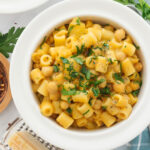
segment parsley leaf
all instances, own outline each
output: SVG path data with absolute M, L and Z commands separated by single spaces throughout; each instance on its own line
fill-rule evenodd
M 111 64 L 113 64 L 113 62 L 111 58 L 108 58 L 108 62 Z
M 64 95 L 76 95 L 77 92 L 76 89 L 70 89 L 68 92 L 67 90 L 63 88 L 61 91 L 61 94 Z
M 40 45 L 40 49 L 42 49 L 42 47 L 46 40 L 46 35 L 43 39 L 42 43 Z
M 62 60 L 64 64 L 69 64 L 69 60 L 63 57 L 61 57 L 61 61 Z
M 120 73 L 114 73 L 113 76 L 115 80 L 118 80 L 124 83 L 124 82 L 123 78 L 122 78 Z
M 79 74 L 78 72 L 74 71 L 73 70 L 70 74 L 71 77 L 73 78 L 77 78 Z
M 77 45 L 76 47 L 77 51 L 77 56 L 83 53 L 85 46 L 86 45 L 82 44 L 80 49 Z
M 80 18 L 78 17 L 76 21 L 77 25 L 80 25 Z
M 105 87 L 105 88 L 100 89 L 100 93 L 103 95 L 110 95 L 111 94 L 110 89 L 109 87 Z
M 72 109 L 70 107 L 65 110 L 70 114 L 72 113 Z
M 56 65 L 53 66 L 54 72 L 58 72 L 59 71 L 59 67 Z
M 88 103 L 91 107 L 92 106 L 92 102 L 91 102 L 93 98 L 90 98 Z
M 91 74 L 90 70 L 87 69 L 85 65 L 82 65 L 81 72 L 82 73 L 84 74 L 87 80 L 90 80 L 91 76 Z
M 94 96 L 97 96 L 95 97 L 99 96 L 100 92 L 99 88 L 92 88 L 92 93 L 93 91 Z
M 95 87 L 100 84 L 106 81 L 105 80 L 103 77 L 102 79 L 95 81 L 90 81 L 90 84 L 93 84 Z
M 102 106 L 102 110 L 106 110 L 107 108 L 107 106 Z
M 134 96 L 138 96 L 138 95 L 140 91 L 140 89 L 133 91 L 132 92 L 133 97 Z
M 91 110 L 88 109 L 87 111 L 82 114 L 85 115 Z
M 75 26 L 70 26 L 68 29 L 68 36 L 69 36 L 71 32 L 74 27 Z
M 15 27 L 11 27 L 13 28 L 9 29 L 8 33 L 4 34 L 0 33 L 0 53 L 1 53 L 6 57 L 8 58 L 9 57 L 9 53 L 12 53 L 15 45 L 19 37 L 20 36 L 24 29 L 24 27 L 15 29 Z
M 74 57 L 74 59 L 78 64 L 83 65 L 83 61 L 84 62 L 82 58 L 78 57 Z
M 143 18 L 150 21 L 150 7 L 146 1 L 144 0 L 114 0 L 121 3 L 125 5 L 132 5 L 136 8 L 141 12 Z

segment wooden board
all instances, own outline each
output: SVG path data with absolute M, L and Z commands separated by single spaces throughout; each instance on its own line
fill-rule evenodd
M 0 104 L 0 111 L 1 113 L 4 109 L 5 111 L 5 109 L 8 105 L 12 99 L 12 97 L 10 89 L 9 78 L 9 62 L 0 52 L 0 61 L 3 65 L 5 69 L 6 76 L 8 83 L 8 87 L 3 97 L 3 99 L 1 103 Z

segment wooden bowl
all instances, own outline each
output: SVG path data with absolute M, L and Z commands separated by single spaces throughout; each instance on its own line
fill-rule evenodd
M 9 80 L 9 62 L 1 53 L 0 56 L 0 74 L 3 73 L 4 77 L 4 90 L 0 95 L 0 112 L 1 112 L 7 107 L 10 102 L 12 98 L 10 89 Z

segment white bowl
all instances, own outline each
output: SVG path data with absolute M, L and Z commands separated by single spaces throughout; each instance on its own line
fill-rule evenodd
M 59 3 L 49 8 L 36 17 L 26 28 L 21 36 L 18 41 L 13 54 L 11 64 L 10 75 L 10 79 L 12 94 L 17 108 L 20 113 L 29 126 L 43 138 L 49 142 L 61 148 L 79 150 L 79 149 L 84 150 L 99 149 L 103 150 L 115 148 L 122 145 L 126 143 L 134 138 L 143 131 L 150 122 L 150 99 L 149 101 L 150 93 L 149 91 L 150 87 L 150 73 L 149 69 L 150 63 L 150 49 L 149 51 L 150 43 L 149 41 L 150 37 L 150 29 L 148 24 L 138 15 L 134 12 L 128 8 L 118 3 L 111 0 L 72 0 Z M 122 26 L 130 34 L 136 43 L 140 46 L 142 51 L 142 55 L 140 54 L 142 60 L 144 65 L 143 76 L 143 85 L 140 93 L 138 102 L 134 108 L 132 113 L 128 119 L 117 124 L 109 128 L 102 129 L 90 131 L 70 129 L 68 130 L 61 127 L 53 121 L 41 115 L 38 104 L 34 95 L 32 91 L 29 77 L 31 64 L 31 55 L 37 46 L 42 40 L 45 34 L 52 31 L 55 28 L 61 24 L 63 24 L 75 16 L 79 16 L 83 19 L 89 19 L 94 20 L 98 22 L 109 23 L 114 25 L 117 27 Z
M 0 13 L 5 14 L 9 14 L 23 12 L 29 10 L 30 10 L 39 6 L 43 4 L 47 1 L 49 0 L 0 0 Z

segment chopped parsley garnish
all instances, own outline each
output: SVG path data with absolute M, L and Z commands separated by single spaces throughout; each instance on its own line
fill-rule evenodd
M 106 110 L 107 108 L 107 106 L 102 106 L 102 110 Z
M 68 36 L 69 36 L 71 32 L 74 27 L 75 26 L 70 26 L 68 29 Z
M 88 109 L 87 111 L 82 114 L 85 115 L 91 110 Z
M 83 65 L 83 61 L 84 62 L 82 58 L 78 57 L 74 57 L 74 59 L 78 64 Z
M 76 46 L 77 52 L 76 56 L 77 54 L 77 56 L 83 53 L 85 46 L 86 45 L 82 44 L 80 49 L 78 46 Z
M 110 89 L 109 87 L 105 87 L 105 88 L 100 89 L 100 93 L 103 95 L 110 95 L 111 94 Z
M 102 47 L 96 46 L 98 47 L 92 48 L 94 49 L 98 49 L 102 51 L 103 50 Z
M 76 95 L 77 91 L 76 89 L 70 89 L 68 92 L 67 90 L 63 88 L 61 91 L 61 94 L 64 95 Z
M 98 97 L 100 93 L 100 92 L 99 88 L 94 88 L 93 86 L 92 91 L 94 95 L 94 96 Z
M 75 71 L 73 71 L 70 73 L 70 77 L 73 78 L 77 78 L 79 74 L 79 73 Z
M 81 72 L 82 73 L 84 74 L 87 80 L 90 80 L 91 74 L 90 69 L 89 71 L 85 65 L 82 65 Z
M 40 45 L 40 49 L 42 49 L 42 47 L 45 42 L 47 37 L 45 36 L 43 39 L 42 43 Z
M 123 78 L 122 78 L 120 73 L 114 73 L 113 76 L 116 81 L 118 80 L 124 83 L 124 82 Z
M 69 64 L 69 60 L 63 57 L 61 57 L 62 62 L 65 64 Z
M 91 107 L 92 105 L 92 99 L 94 98 L 90 98 L 88 103 Z
M 72 113 L 72 109 L 70 107 L 65 110 L 70 114 Z
M 102 49 L 104 50 L 108 50 L 109 48 L 109 44 L 107 43 L 103 43 Z
M 78 17 L 76 21 L 77 25 L 80 25 L 80 18 Z
M 90 47 L 88 50 L 87 56 L 89 56 L 93 54 L 94 52 Z
M 69 102 L 67 103 L 71 103 L 71 97 L 68 97 L 67 101 Z
M 56 65 L 53 66 L 54 72 L 58 72 L 59 71 L 59 67 Z
M 93 55 L 90 59 L 89 65 L 92 61 L 92 60 L 96 60 L 98 57 L 94 55 L 94 57 Z M 95 63 L 94 61 L 93 63 Z
M 102 78 L 102 79 L 95 81 L 90 81 L 90 84 L 93 84 L 95 87 L 100 84 L 106 81 L 105 80 L 105 79 Z
M 138 95 L 140 91 L 140 89 L 136 90 L 131 92 L 133 96 L 138 96 Z
M 113 64 L 113 62 L 111 58 L 108 58 L 108 62 L 111 64 Z
M 134 44 L 134 45 L 136 49 L 137 50 L 141 49 L 140 48 L 138 45 Z

